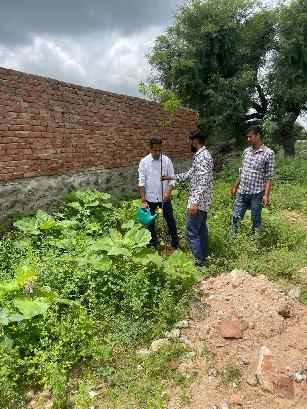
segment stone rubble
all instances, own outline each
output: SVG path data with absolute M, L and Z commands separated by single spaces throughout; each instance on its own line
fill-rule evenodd
M 179 365 L 172 364 L 173 368 L 183 374 L 193 370 L 198 372 L 198 379 L 192 387 L 190 393 L 190 402 L 183 406 L 177 396 L 170 399 L 167 409 L 267 409 L 307 409 L 307 307 L 300 303 L 298 299 L 301 291 L 301 287 L 294 287 L 287 294 L 262 274 L 255 277 L 242 270 L 237 269 L 230 272 L 203 281 L 197 290 L 201 297 L 195 297 L 190 304 L 191 309 L 189 325 L 180 328 L 180 335 L 177 339 L 184 343 L 188 340 L 187 347 L 196 354 L 192 359 L 187 356 L 185 361 Z M 221 377 L 224 372 L 228 373 L 229 384 L 224 384 Z

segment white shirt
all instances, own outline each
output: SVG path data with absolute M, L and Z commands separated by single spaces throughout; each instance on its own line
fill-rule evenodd
M 139 187 L 145 187 L 145 199 L 149 202 L 162 202 L 162 190 L 160 176 L 161 178 L 161 155 L 158 161 L 154 159 L 150 153 L 140 161 L 138 170 L 139 176 Z M 168 175 L 174 177 L 174 170 L 172 162 L 166 155 L 162 155 L 162 176 Z M 163 181 L 163 193 L 165 193 L 169 185 L 175 186 L 175 180 L 169 181 Z

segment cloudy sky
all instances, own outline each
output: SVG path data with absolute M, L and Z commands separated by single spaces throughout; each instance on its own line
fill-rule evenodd
M 163 32 L 172 20 L 172 12 L 183 0 L 0 0 L 0 66 L 50 77 L 74 83 L 131 95 L 138 95 L 137 84 L 148 76 L 150 70 L 145 57 L 153 43 L 154 38 Z

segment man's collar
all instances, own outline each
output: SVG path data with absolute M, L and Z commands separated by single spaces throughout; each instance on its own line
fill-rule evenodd
M 253 153 L 255 153 L 263 151 L 265 148 L 264 144 L 263 144 L 256 150 L 254 150 L 253 147 L 250 147 Z
M 151 159 L 151 160 L 156 162 L 160 161 L 162 155 L 161 154 L 158 160 L 157 158 L 157 160 L 153 158 L 152 154 L 150 153 L 149 155 Z

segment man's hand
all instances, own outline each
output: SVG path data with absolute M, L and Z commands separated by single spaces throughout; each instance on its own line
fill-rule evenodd
M 192 204 L 191 204 L 188 210 L 189 216 L 192 217 L 195 215 L 198 208 L 198 205 L 194 203 Z
M 162 175 L 161 178 L 162 181 L 167 180 L 172 180 L 172 177 L 167 175 Z
M 163 195 L 163 202 L 166 202 L 170 200 L 170 194 L 167 192 L 166 191 Z
M 262 204 L 264 207 L 268 205 L 269 203 L 269 195 L 265 194 L 263 197 L 262 202 Z
M 142 200 L 142 205 L 140 206 L 144 209 L 148 209 L 149 207 L 149 206 L 146 200 Z
M 234 187 L 231 187 L 229 192 L 230 192 L 231 199 L 232 198 L 234 198 L 237 192 L 237 190 L 236 186 L 232 186 Z

